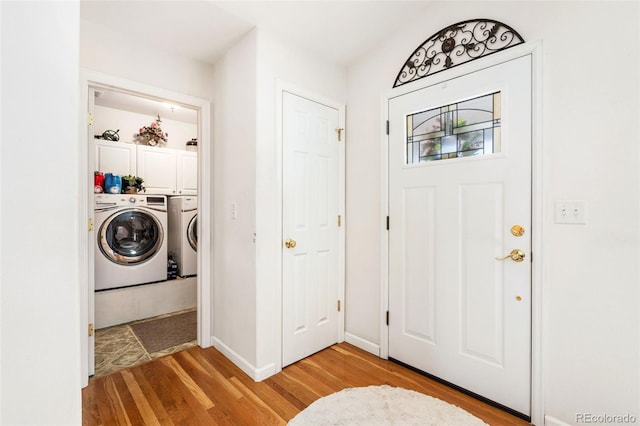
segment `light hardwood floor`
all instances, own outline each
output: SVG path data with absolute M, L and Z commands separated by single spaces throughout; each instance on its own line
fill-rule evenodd
M 283 371 L 261 382 L 256 383 L 215 349 L 195 347 L 101 377 L 91 379 L 87 388 L 83 389 L 83 425 L 283 425 L 318 398 L 349 387 L 387 384 L 414 390 L 436 397 L 463 408 L 491 425 L 527 425 L 528 423 L 396 364 L 376 357 L 349 344 L 343 343 L 335 345 L 283 369 Z

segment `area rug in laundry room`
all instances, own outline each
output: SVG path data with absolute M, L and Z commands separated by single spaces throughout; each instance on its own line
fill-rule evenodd
M 132 330 L 142 345 L 149 354 L 160 352 L 166 349 L 175 347 L 185 343 L 191 342 L 197 340 L 197 314 L 196 310 L 191 310 L 186 312 L 176 314 L 133 323 L 130 326 Z

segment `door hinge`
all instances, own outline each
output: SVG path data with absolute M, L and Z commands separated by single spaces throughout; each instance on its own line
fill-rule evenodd
M 390 228 L 390 220 L 389 216 L 386 216 L 386 230 L 389 230 Z
M 344 130 L 344 128 L 337 128 L 336 130 L 338 134 L 338 141 L 340 142 L 342 139 L 342 133 Z
M 88 231 L 93 231 L 94 227 L 94 222 L 93 218 L 89 218 L 88 221 Z
M 93 125 L 93 115 L 92 113 L 88 113 L 87 119 L 88 121 L 88 125 L 91 126 Z
M 341 215 L 338 215 L 338 217 L 337 221 L 338 227 L 341 227 Z
M 390 124 L 388 119 L 386 122 L 386 134 L 389 135 L 390 129 Z
M 341 300 L 338 300 L 337 303 L 337 311 L 340 312 L 341 310 Z
M 386 311 L 386 324 L 388 327 L 389 323 L 389 311 Z
M 91 322 L 88 326 L 88 336 L 93 336 L 94 334 L 94 324 L 92 323 Z

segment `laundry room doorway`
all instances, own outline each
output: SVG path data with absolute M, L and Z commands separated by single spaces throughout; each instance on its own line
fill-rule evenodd
M 145 353 L 151 354 L 152 344 L 147 345 L 133 326 L 152 317 L 160 323 L 171 316 L 196 326 L 195 339 L 201 348 L 211 345 L 211 285 L 211 263 L 202 259 L 211 259 L 211 233 L 212 213 L 210 101 L 86 70 L 81 70 L 82 104 L 80 138 L 85 141 L 79 154 L 80 169 L 87 175 L 80 185 L 79 217 L 87 217 L 87 238 L 81 241 L 80 263 L 84 278 L 81 290 L 83 331 L 81 335 L 83 387 L 96 371 L 96 329 L 118 328 L 117 323 L 127 324 Z M 175 234 L 188 214 L 190 221 L 184 225 L 191 237 L 185 244 Z M 124 194 L 128 180 L 138 188 Z M 184 204 L 190 211 L 184 214 L 175 210 Z M 180 203 L 170 202 L 173 198 L 180 199 Z

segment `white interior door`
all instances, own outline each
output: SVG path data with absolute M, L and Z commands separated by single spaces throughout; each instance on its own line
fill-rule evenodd
M 339 334 L 339 233 L 338 224 L 340 188 L 339 169 L 339 144 L 338 140 L 339 110 L 287 92 L 283 92 L 283 287 L 283 330 L 282 347 L 283 367 L 299 360 L 337 342 Z
M 525 415 L 530 415 L 531 299 L 531 57 L 525 56 L 389 100 L 389 356 Z M 521 260 L 519 254 L 500 260 L 514 249 L 521 250 L 525 257 Z

